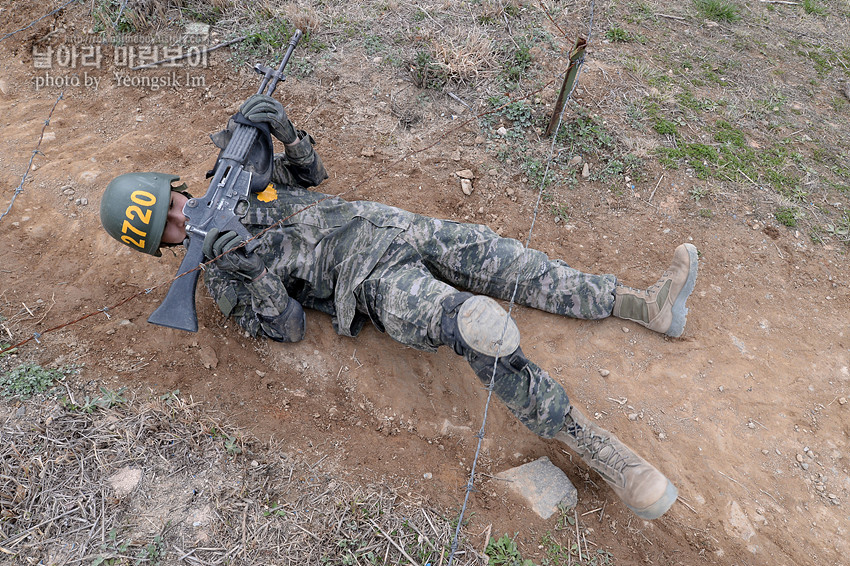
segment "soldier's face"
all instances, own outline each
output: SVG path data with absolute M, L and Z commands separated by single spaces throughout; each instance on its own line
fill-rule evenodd
M 179 244 L 183 242 L 186 237 L 186 231 L 185 226 L 186 222 L 186 218 L 183 214 L 183 206 L 188 200 L 187 196 L 172 190 L 170 206 L 168 211 L 166 224 L 161 241 L 162 243 L 175 244 Z

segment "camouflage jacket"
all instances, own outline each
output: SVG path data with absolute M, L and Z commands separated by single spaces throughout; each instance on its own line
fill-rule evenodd
M 205 284 L 225 316 L 232 317 L 254 337 L 261 333 L 275 340 L 287 340 L 275 323 L 291 296 L 303 306 L 331 314 L 336 332 L 348 336 L 356 335 L 369 317 L 357 313 L 355 289 L 370 273 L 397 235 L 410 225 L 412 214 L 389 206 L 367 201 L 349 202 L 339 198 L 306 190 L 327 178 L 326 172 L 309 136 L 303 134 L 301 143 L 294 147 L 286 147 L 286 154 L 276 156 L 272 187 L 250 197 L 250 206 L 242 222 L 252 234 L 263 232 L 256 252 L 263 258 L 269 274 L 255 282 L 244 282 L 211 264 L 205 271 Z

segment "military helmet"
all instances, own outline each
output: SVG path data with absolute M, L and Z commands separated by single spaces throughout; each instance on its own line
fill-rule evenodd
M 129 173 L 118 176 L 109 183 L 101 199 L 100 216 L 104 229 L 115 239 L 138 251 L 155 256 L 162 256 L 159 247 L 166 223 L 171 198 L 172 182 L 178 180 L 180 176 L 151 172 L 144 173 Z

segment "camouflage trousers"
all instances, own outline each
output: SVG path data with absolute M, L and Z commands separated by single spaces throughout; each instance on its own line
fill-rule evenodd
M 442 302 L 460 289 L 509 301 L 519 280 L 515 300 L 517 304 L 576 318 L 597 319 L 611 316 L 616 278 L 612 275 L 595 275 L 579 272 L 560 260 L 551 260 L 542 252 L 525 248 L 516 240 L 500 237 L 487 227 L 416 216 L 408 229 L 397 237 L 369 276 L 356 289 L 358 309 L 369 317 L 377 328 L 403 344 L 419 349 L 433 351 L 442 344 L 441 336 Z M 514 371 L 505 372 L 493 389 L 510 410 L 529 428 L 538 435 L 549 438 L 561 429 L 569 402 L 563 387 L 533 363 L 512 363 Z M 488 374 L 478 376 L 489 382 Z

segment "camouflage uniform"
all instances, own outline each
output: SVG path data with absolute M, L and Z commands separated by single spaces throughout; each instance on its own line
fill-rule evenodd
M 445 301 L 459 292 L 453 285 L 479 294 L 509 301 L 518 277 L 517 304 L 577 318 L 594 319 L 609 317 L 613 309 L 615 276 L 584 274 L 535 250 L 525 250 L 517 240 L 501 238 L 485 226 L 437 220 L 369 201 L 350 202 L 303 188 L 320 184 L 327 176 L 308 135 L 295 147 L 287 147 L 285 156 L 275 156 L 274 189 L 253 196 L 243 223 L 253 234 L 275 225 L 261 236 L 257 251 L 270 273 L 256 282 L 244 283 L 212 264 L 205 272 L 205 283 L 225 316 L 231 316 L 254 336 L 262 334 L 274 339 L 282 339 L 273 322 L 292 296 L 303 306 L 331 314 L 335 330 L 342 335 L 355 336 L 367 320 L 406 346 L 432 351 L 444 343 L 440 333 Z M 549 438 L 561 428 L 569 403 L 562 387 L 523 357 L 511 381 L 496 383 L 495 391 L 519 419 L 536 433 Z M 507 354 L 504 363 L 513 363 Z

